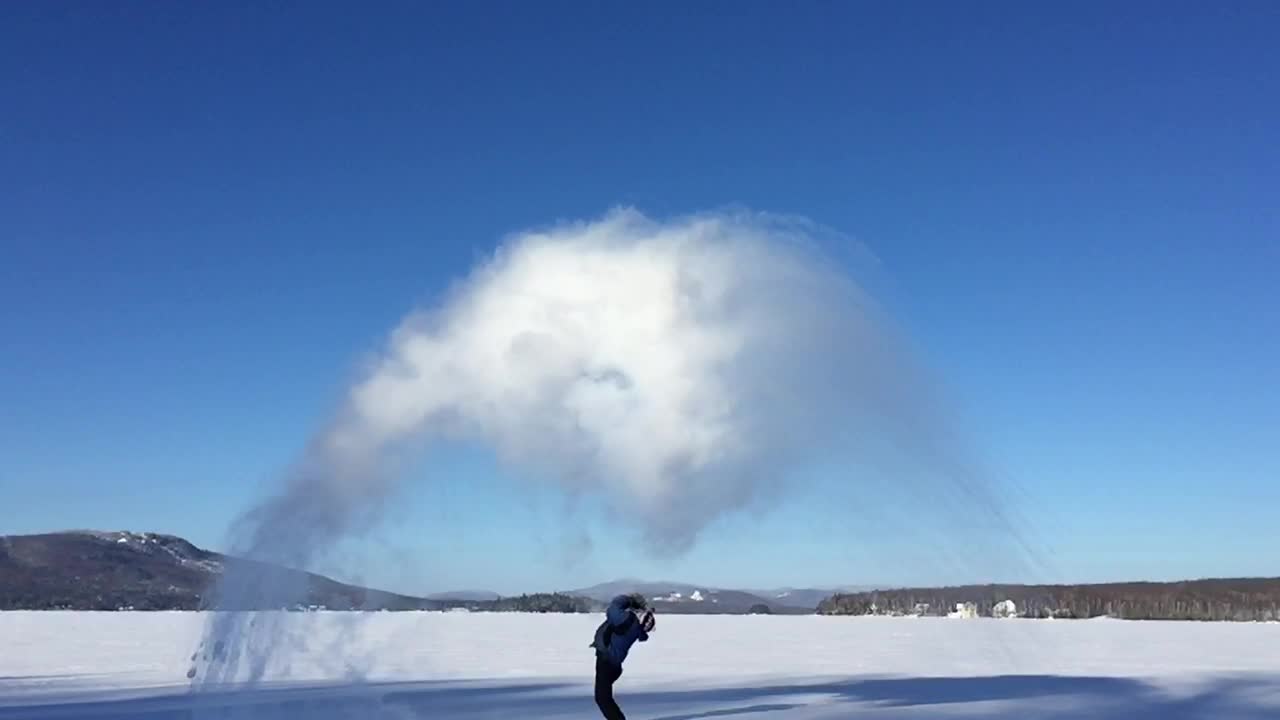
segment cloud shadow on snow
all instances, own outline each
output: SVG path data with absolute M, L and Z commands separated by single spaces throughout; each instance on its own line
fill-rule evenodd
M 1195 692 L 1172 696 L 1142 681 L 1124 678 L 1033 675 L 952 678 L 866 678 L 830 683 L 691 690 L 627 690 L 625 681 L 617 687 L 618 699 L 630 716 L 671 720 L 709 720 L 741 716 L 786 718 L 795 715 L 805 718 L 929 718 L 946 708 L 949 717 L 979 716 L 985 719 L 1006 720 L 1087 718 L 1096 720 L 1272 720 L 1280 716 L 1280 678 L 1238 677 L 1208 681 Z M 75 718 L 102 720 L 414 720 L 421 718 L 556 717 L 598 718 L 588 684 L 551 683 L 492 685 L 479 683 L 395 683 L 292 688 L 80 702 L 68 697 L 36 704 L 0 706 L 0 720 L 69 720 Z

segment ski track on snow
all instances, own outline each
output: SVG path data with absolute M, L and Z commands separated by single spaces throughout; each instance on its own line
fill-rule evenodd
M 1101 720 L 1280 719 L 1280 625 L 1208 623 L 801 617 L 664 616 L 650 642 L 635 647 L 615 692 L 628 717 L 658 720 L 884 718 L 1088 718 Z M 251 688 L 238 683 L 194 689 L 186 674 L 208 618 L 205 613 L 0 612 L 0 720 L 90 718 L 97 720 L 286 720 L 414 720 L 418 718 L 599 718 L 591 697 L 592 657 L 586 646 L 599 619 L 596 615 L 424 613 L 287 613 L 282 647 L 272 656 L 265 681 Z

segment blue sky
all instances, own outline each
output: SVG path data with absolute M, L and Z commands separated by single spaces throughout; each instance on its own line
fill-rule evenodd
M 7 3 L 0 11 L 0 91 L 0 533 L 88 527 L 168 531 L 217 547 L 228 521 L 288 465 L 350 379 L 357 363 L 411 307 L 431 301 L 511 231 L 631 205 L 658 217 L 731 205 L 806 216 L 857 238 L 880 262 L 877 292 L 951 391 L 983 453 L 1029 493 L 1022 510 L 1053 548 L 1054 573 L 1068 581 L 1280 573 L 1273 551 L 1280 538 L 1280 203 L 1280 62 L 1273 48 L 1280 12 L 1272 2 L 1038 6 L 1022 3 L 702 3 L 695 5 L 478 3 L 452 7 L 393 3 L 377 8 L 315 4 L 252 7 L 143 3 Z M 572 586 L 628 574 L 746 585 L 937 581 L 938 567 L 891 562 L 874 542 L 839 542 L 848 519 L 816 490 L 799 494 L 770 514 L 727 518 L 687 558 L 656 560 L 591 520 L 592 511 L 499 470 L 482 447 L 434 455 L 373 538 L 332 563 L 336 573 L 415 592 L 476 585 L 506 591 Z M 857 469 L 821 467 L 828 482 Z M 852 262 L 852 245 L 826 249 Z M 592 550 L 577 553 L 584 525 Z

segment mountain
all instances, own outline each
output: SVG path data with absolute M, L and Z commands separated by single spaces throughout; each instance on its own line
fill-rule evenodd
M 325 576 L 281 567 L 261 568 L 259 563 L 202 549 L 181 538 L 167 534 L 82 530 L 44 534 L 0 536 L 0 610 L 33 609 L 107 610 L 194 610 L 209 606 L 208 599 L 219 577 L 229 570 L 253 565 L 306 590 L 303 598 L 291 609 L 370 610 L 404 610 L 462 608 L 477 611 L 562 612 L 598 612 L 615 595 L 640 590 L 660 612 L 678 614 L 741 614 L 764 611 L 788 614 L 813 613 L 814 607 L 797 607 L 778 599 L 740 591 L 669 582 L 647 583 L 635 580 L 616 581 L 570 593 L 542 593 L 500 598 L 497 593 L 475 590 L 440 593 L 426 599 L 342 583 Z M 246 606 L 229 608 L 224 609 L 276 609 Z
M 780 588 L 766 591 L 753 591 L 758 595 L 772 600 L 773 602 L 807 608 L 815 608 L 824 600 L 836 594 L 837 590 L 808 588 Z
M 752 593 L 776 603 L 805 608 L 814 609 L 825 600 L 837 594 L 844 594 L 862 592 L 869 592 L 878 588 L 873 585 L 859 585 L 857 586 L 844 586 L 832 588 L 779 588 L 768 590 L 748 590 Z
M 668 581 L 644 581 L 636 579 L 621 579 L 567 592 L 566 594 L 584 597 L 600 602 L 607 602 L 618 595 L 639 592 L 647 598 L 651 606 L 660 612 L 676 614 L 744 614 L 759 610 L 763 605 L 770 613 L 787 614 L 797 614 L 814 611 L 817 603 L 810 607 L 806 607 L 786 598 L 771 598 L 750 592 Z
M 32 609 L 116 610 L 121 608 L 199 610 L 218 577 L 237 564 L 250 562 L 201 549 L 179 537 L 153 533 L 106 532 L 88 530 L 20 536 L 0 536 L 0 610 Z M 283 568 L 272 568 L 273 573 L 294 574 L 307 591 L 301 606 L 334 609 L 434 609 L 444 607 L 444 603 L 345 584 L 320 575 Z
M 499 593 L 483 590 L 460 590 L 432 594 L 428 595 L 426 599 L 441 601 L 476 602 L 497 601 L 502 597 Z

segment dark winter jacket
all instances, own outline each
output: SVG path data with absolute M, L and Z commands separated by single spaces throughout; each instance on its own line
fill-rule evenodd
M 612 600 L 606 611 L 606 619 L 597 630 L 592 646 L 596 649 L 597 655 L 621 667 L 626 658 L 631 647 L 637 641 L 643 642 L 648 640 L 648 634 L 644 629 L 640 620 L 633 611 L 634 606 L 632 597 L 621 595 Z

